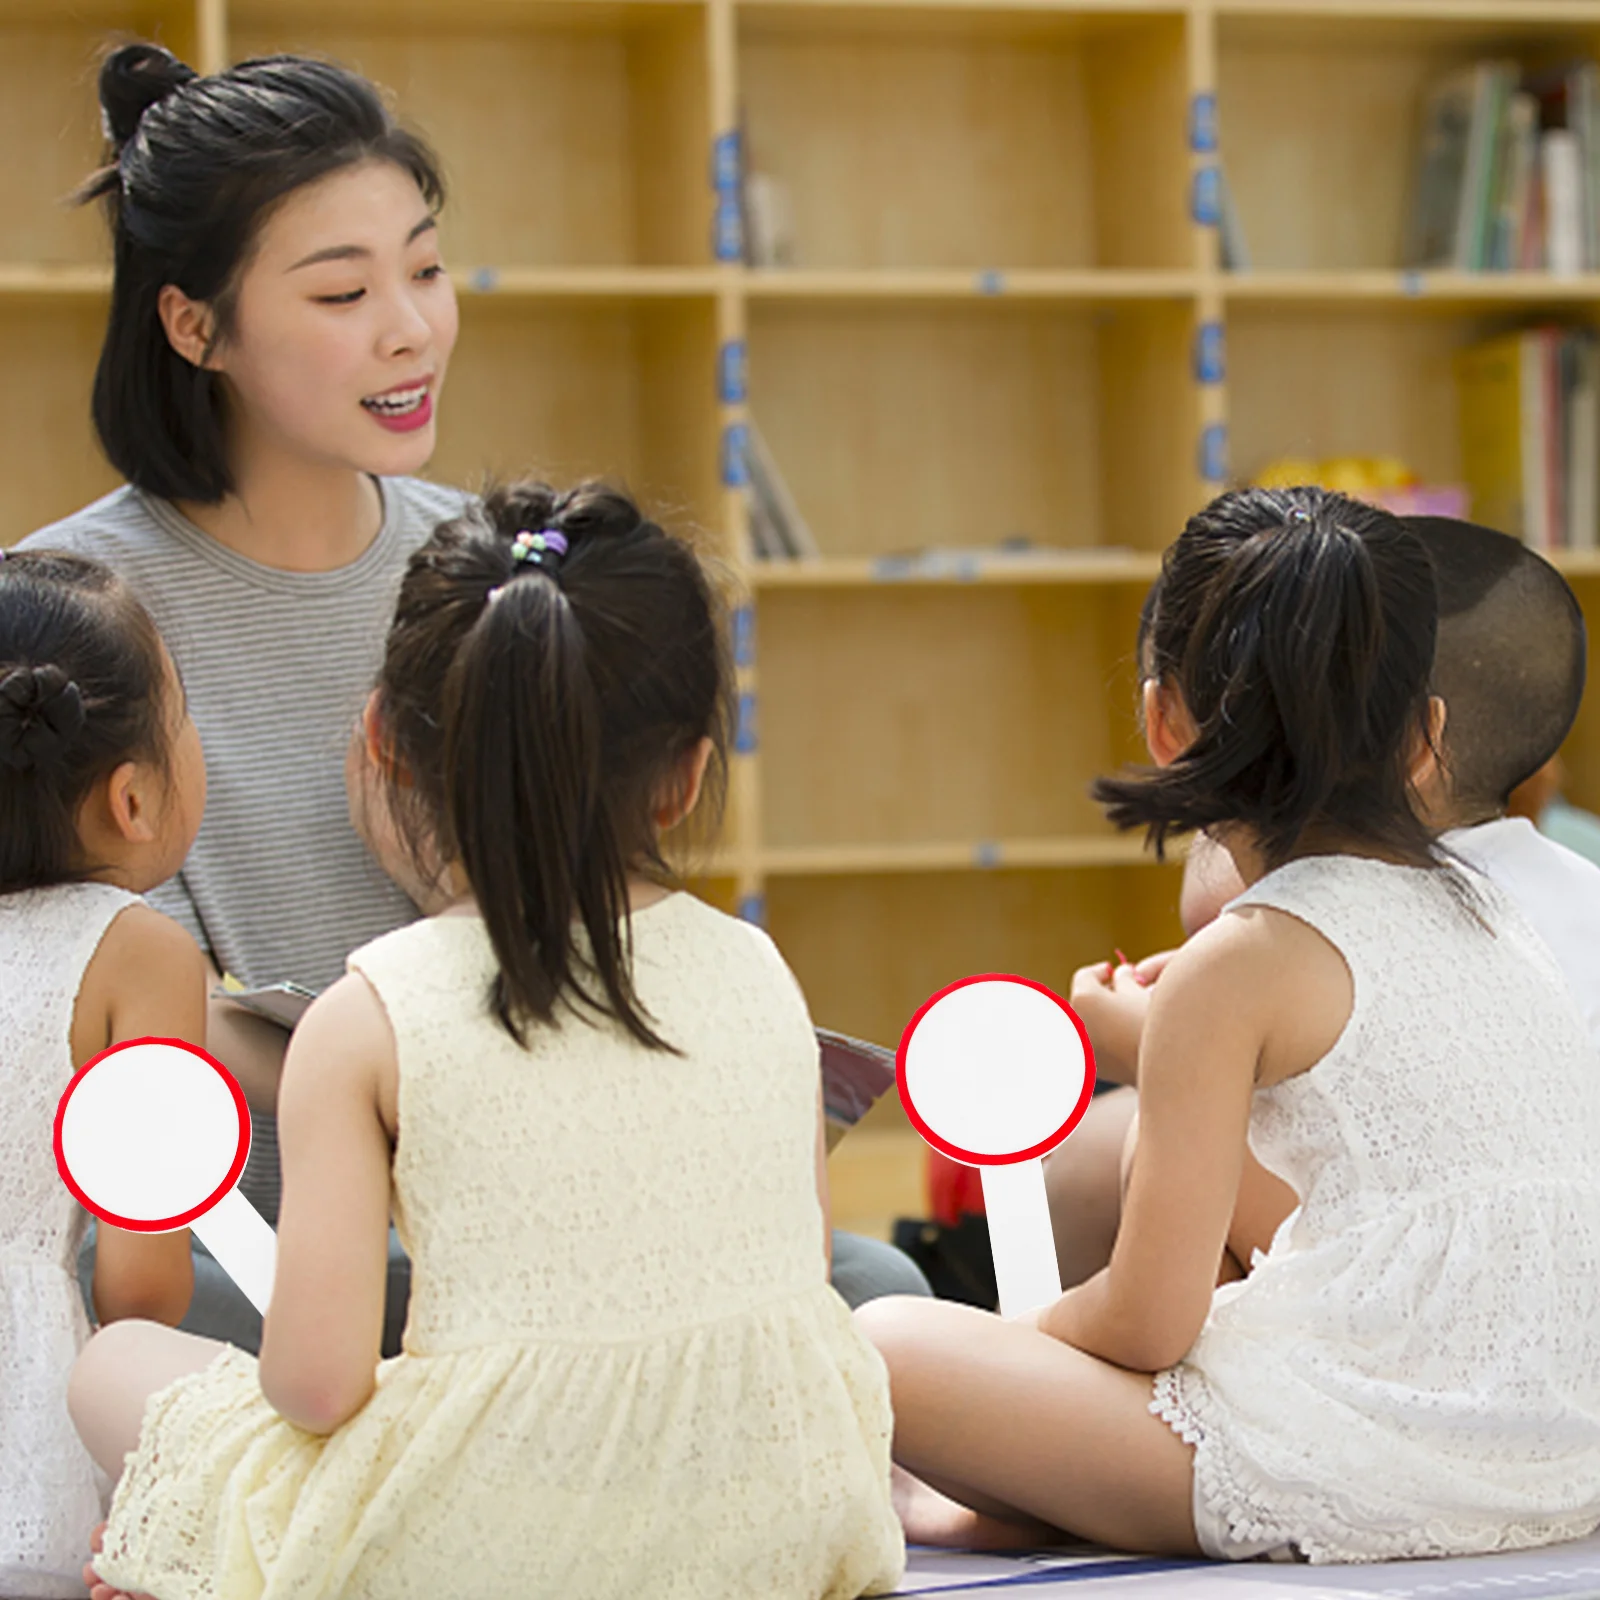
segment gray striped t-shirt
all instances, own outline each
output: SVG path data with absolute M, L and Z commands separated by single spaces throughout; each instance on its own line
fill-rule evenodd
M 462 492 L 414 479 L 378 479 L 385 513 L 375 542 L 353 563 L 329 572 L 292 572 L 260 565 L 216 543 L 167 502 L 126 486 L 24 540 L 21 547 L 62 549 L 100 560 L 121 575 L 150 610 L 180 668 L 204 750 L 209 793 L 203 822 L 181 874 L 147 898 L 186 927 L 221 968 L 253 986 L 289 979 L 320 990 L 342 975 L 346 955 L 372 938 L 415 919 L 418 910 L 373 861 L 349 822 L 342 766 L 352 726 L 373 684 L 404 563 L 440 520 L 459 514 L 470 498 Z M 247 1191 L 276 1214 L 270 1130 L 259 1120 Z

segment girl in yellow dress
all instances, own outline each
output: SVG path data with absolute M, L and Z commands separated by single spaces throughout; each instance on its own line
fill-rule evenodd
M 307 1014 L 291 1041 L 279 1106 L 284 1178 L 277 1275 L 260 1358 L 146 1322 L 123 1322 L 96 1335 L 75 1367 L 69 1401 L 86 1446 L 120 1480 L 94 1571 L 99 1593 L 142 1591 L 163 1600 L 566 1597 L 816 1600 L 893 1588 L 904 1551 L 889 1492 L 890 1417 L 885 1369 L 829 1284 L 817 1049 L 802 994 L 764 934 L 664 885 L 658 838 L 694 807 L 708 768 L 722 769 L 729 689 L 716 608 L 696 558 L 615 492 L 522 486 L 444 525 L 410 560 L 366 726 L 415 863 L 458 890 L 449 910 L 370 942 Z M 415 1270 L 403 1354 L 378 1361 L 390 1208 Z

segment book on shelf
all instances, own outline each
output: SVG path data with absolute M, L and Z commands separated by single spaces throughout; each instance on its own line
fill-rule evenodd
M 1518 536 L 1531 547 L 1544 552 L 1595 548 L 1600 510 L 1600 337 L 1590 328 L 1542 326 L 1501 335 L 1463 350 L 1456 358 L 1462 460 L 1475 520 Z
M 1600 65 L 1586 60 L 1530 73 L 1510 60 L 1484 60 L 1442 78 L 1426 98 L 1404 250 L 1408 267 L 1465 271 L 1543 270 L 1564 275 L 1600 270 Z
M 820 557 L 820 549 L 756 421 L 751 416 L 746 423 L 746 465 L 749 489 L 748 500 L 751 542 L 755 558 L 762 560 L 813 560 Z

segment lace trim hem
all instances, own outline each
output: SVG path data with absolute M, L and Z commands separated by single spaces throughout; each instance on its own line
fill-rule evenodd
M 1312 1564 L 1353 1564 L 1388 1560 L 1480 1554 L 1536 1548 L 1588 1536 L 1600 1525 L 1592 1514 L 1553 1518 L 1540 1522 L 1495 1523 L 1491 1530 L 1484 1521 L 1456 1522 L 1447 1517 L 1419 1518 L 1413 1532 L 1361 1531 L 1327 1517 L 1328 1494 L 1311 1494 L 1262 1479 L 1223 1445 L 1220 1412 L 1201 1373 L 1179 1366 L 1156 1374 L 1149 1409 L 1194 1449 L 1195 1493 L 1219 1526 L 1241 1545 L 1296 1548 Z

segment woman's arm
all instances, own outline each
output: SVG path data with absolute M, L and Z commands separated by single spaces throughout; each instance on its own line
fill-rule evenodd
M 379 1110 L 379 1086 L 385 1073 L 395 1071 L 395 1046 L 387 1014 L 373 989 L 359 975 L 342 978 L 310 1007 L 291 1038 L 277 1110 L 283 1180 L 275 1286 L 265 1321 L 259 1371 L 263 1395 L 286 1419 L 311 1432 L 330 1433 L 361 1408 L 373 1392 L 380 1354 L 387 1270 L 391 1147 Z
M 1274 1004 L 1274 962 L 1261 918 L 1226 918 L 1175 954 L 1151 992 L 1150 1009 L 1139 1053 L 1140 1132 L 1110 1266 L 1066 1294 L 1039 1319 L 1044 1332 L 1133 1371 L 1156 1371 L 1183 1358 L 1204 1324 L 1235 1205 L 1245 1153 L 1251 1095 Z

